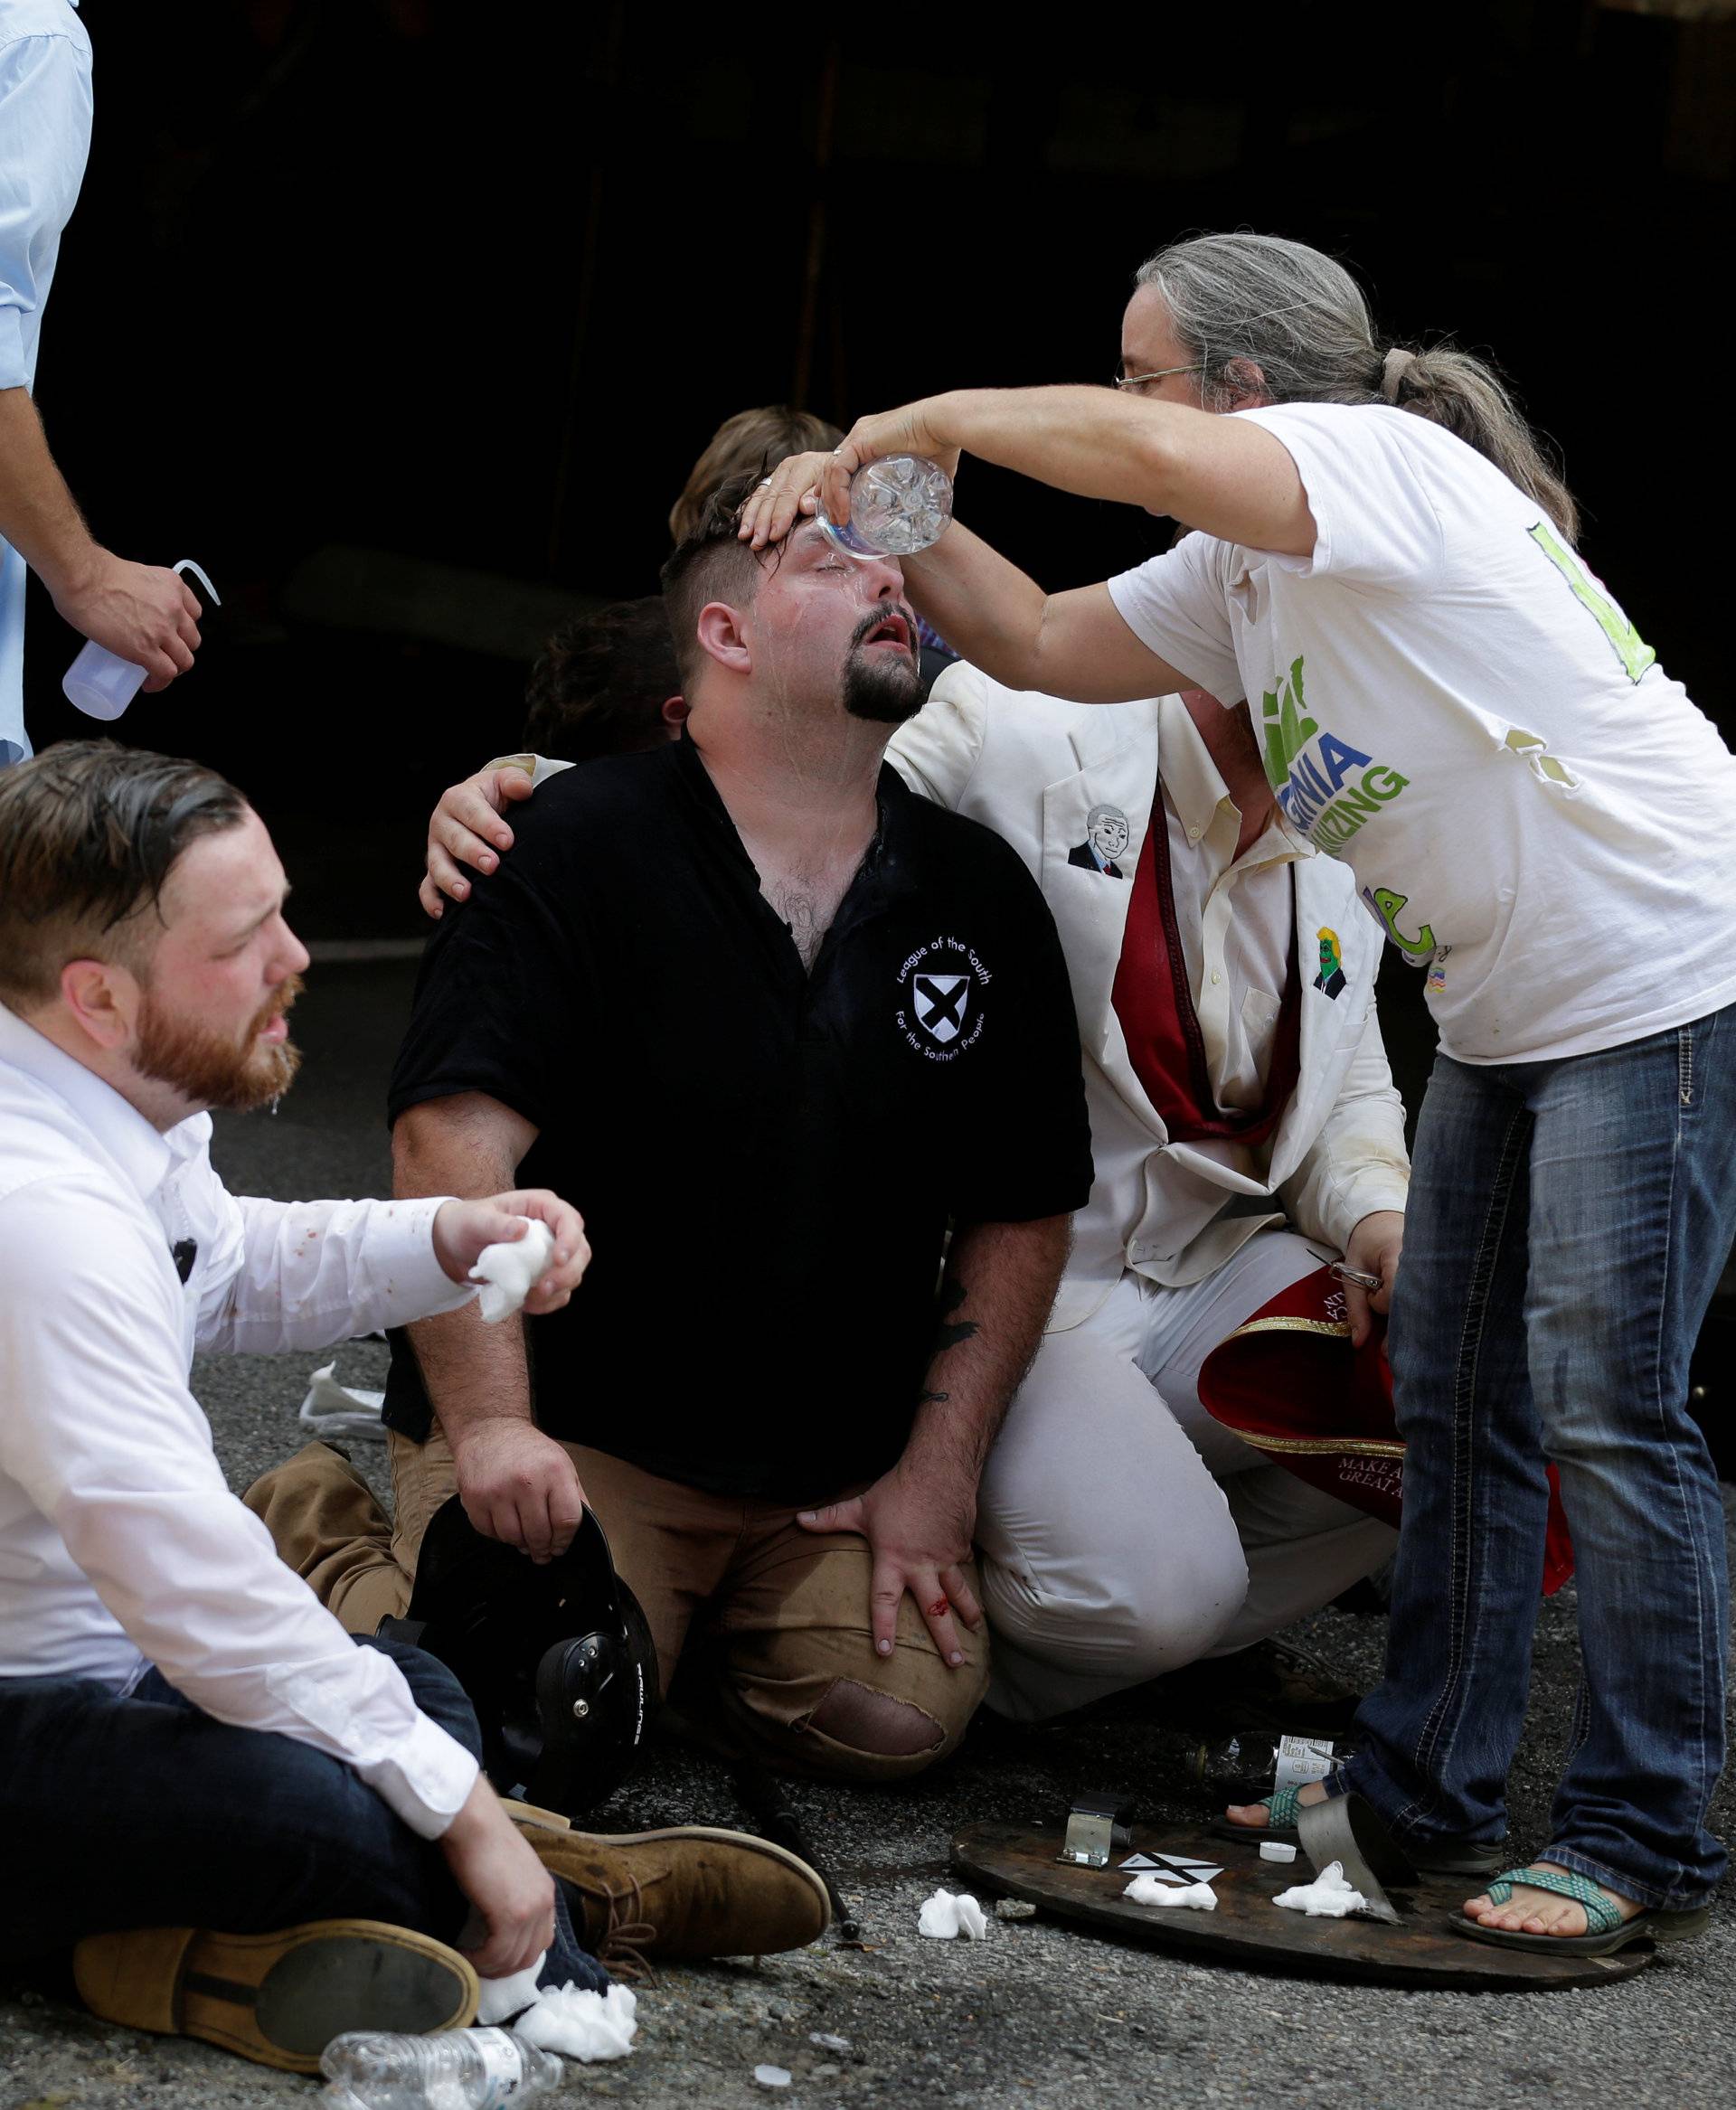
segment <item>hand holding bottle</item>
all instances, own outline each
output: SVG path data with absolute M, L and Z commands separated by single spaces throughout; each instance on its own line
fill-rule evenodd
M 55 604 L 62 617 L 83 635 L 145 670 L 146 692 L 156 692 L 190 667 L 202 638 L 197 626 L 202 606 L 174 569 L 135 563 L 95 547 L 90 565 L 55 591 Z
M 85 714 L 105 720 L 118 719 L 140 687 L 154 693 L 190 667 L 202 637 L 197 624 L 202 606 L 179 575 L 193 570 L 215 603 L 220 598 L 203 570 L 190 559 L 167 569 L 135 564 L 99 549 L 92 569 L 56 592 L 56 608 L 89 639 L 63 677 L 63 692 Z

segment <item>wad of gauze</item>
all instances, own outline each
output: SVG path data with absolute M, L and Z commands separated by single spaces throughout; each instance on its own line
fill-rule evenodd
M 1333 1861 L 1310 1884 L 1295 1886 L 1275 1896 L 1272 1902 L 1278 1907 L 1299 1910 L 1310 1916 L 1341 1917 L 1363 1909 L 1367 1901 L 1345 1879 L 1342 1862 Z
M 530 2044 L 585 2063 L 613 2060 L 629 2054 L 637 2030 L 637 1996 L 628 1988 L 612 1983 L 603 1993 L 572 1985 L 538 1989 L 537 1981 L 545 1957 L 507 1979 L 480 1981 L 476 2022 L 483 2027 L 510 2026 L 514 2033 Z
M 481 1318 L 487 1323 L 497 1323 L 517 1312 L 547 1267 L 553 1250 L 553 1237 L 547 1224 L 534 1219 L 524 1219 L 527 1228 L 522 1239 L 491 1244 L 481 1251 L 468 1278 L 482 1286 L 477 1302 Z
M 932 1938 L 956 1938 L 962 1935 L 966 1939 L 979 1940 L 986 1936 L 986 1919 L 979 1903 L 971 1894 L 951 1894 L 943 1889 L 938 1890 L 921 1906 L 919 1917 L 919 1934 Z
M 1187 1907 L 1215 1911 L 1217 1905 L 1215 1892 L 1209 1882 L 1200 1881 L 1190 1883 L 1163 1879 L 1150 1873 L 1139 1874 L 1126 1887 L 1123 1895 L 1136 1903 L 1168 1908 Z

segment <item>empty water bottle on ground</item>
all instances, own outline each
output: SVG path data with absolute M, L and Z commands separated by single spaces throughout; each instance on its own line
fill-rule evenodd
M 88 640 L 69 667 L 62 682 L 63 693 L 86 715 L 103 721 L 114 721 L 124 713 L 146 676 L 145 668 L 115 654 L 94 640 Z M 221 599 L 203 569 L 192 560 L 184 560 L 170 568 L 178 574 L 191 571 L 204 589 L 213 605 L 221 606 Z
M 952 517 L 953 485 L 946 471 L 927 457 L 905 455 L 888 457 L 865 465 L 852 476 L 848 518 L 841 524 L 831 521 L 822 506 L 816 517 L 833 544 L 845 553 L 864 560 L 882 556 L 906 557 L 931 546 L 943 534 Z
M 1269 1731 L 1244 1730 L 1230 1735 L 1153 1726 L 1146 1730 L 1146 1748 L 1156 1774 L 1170 1792 L 1179 1785 L 1207 1790 L 1212 1799 L 1244 1800 L 1271 1789 L 1278 1738 Z
M 1218 1740 L 1198 1737 L 1190 1740 L 1184 1768 L 1191 1782 L 1214 1788 L 1257 1787 L 1262 1781 L 1269 1785 L 1275 1763 L 1276 1738 L 1270 1732 L 1244 1731 Z
M 324 2098 L 332 2110 L 486 2110 L 541 2095 L 560 2082 L 561 2059 L 499 2028 L 450 2030 L 429 2036 L 353 2031 L 334 2039 L 321 2057 L 321 2070 L 332 2084 Z

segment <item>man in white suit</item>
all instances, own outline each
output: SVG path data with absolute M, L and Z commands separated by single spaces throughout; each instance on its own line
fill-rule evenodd
M 1063 941 L 1080 1022 L 1097 1175 L 1041 1350 L 1004 1424 L 981 1485 L 976 1531 L 995 1649 L 990 1704 L 1019 1719 L 1039 1719 L 1199 1660 L 1234 1654 L 1328 1602 L 1385 1561 L 1396 1540 L 1391 1528 L 1301 1480 L 1205 1414 L 1195 1386 L 1203 1357 L 1291 1285 L 1338 1257 L 1382 1283 L 1372 1301 L 1383 1310 L 1399 1255 L 1408 1175 L 1402 1118 L 1373 1007 L 1382 937 L 1337 862 L 1317 855 L 1275 808 L 1247 716 L 1200 693 L 1102 708 L 1010 691 L 961 663 L 940 675 L 927 708 L 895 736 L 888 755 L 915 789 L 995 829 L 1021 853 L 1042 887 Z M 1087 868 L 1071 853 L 1107 809 L 1125 819 L 1126 847 L 1111 865 Z M 1345 1292 L 1356 1336 L 1368 1333 L 1368 1298 L 1353 1283 Z
M 1016 1719 L 1040 1719 L 1205 1658 L 1231 1657 L 1324 1605 L 1384 1562 L 1396 1540 L 1390 1527 L 1301 1480 L 1204 1413 L 1195 1387 L 1201 1360 L 1274 1298 L 1338 1256 L 1382 1286 L 1344 1290 L 1355 1337 L 1386 1303 L 1399 1256 L 1408 1173 L 1402 1118 L 1373 1007 L 1382 935 L 1358 902 L 1347 870 L 1288 828 L 1271 797 L 1247 714 L 1197 693 L 1104 708 L 1007 691 L 962 663 L 941 674 L 927 707 L 894 736 L 887 755 L 915 790 L 995 828 L 1024 859 L 1042 888 L 1063 940 L 1080 1023 L 1097 1175 L 1043 1342 L 992 1452 L 979 1493 L 976 1535 L 995 1644 L 990 1704 Z M 430 827 L 425 903 L 467 889 L 463 865 L 488 867 L 513 839 L 501 813 L 559 766 L 526 755 L 487 768 L 446 795 Z M 1118 856 L 1080 860 L 1113 820 Z

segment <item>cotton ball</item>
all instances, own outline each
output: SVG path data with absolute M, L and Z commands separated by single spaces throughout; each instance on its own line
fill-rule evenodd
M 526 1218 L 527 1229 L 521 1239 L 493 1243 L 483 1249 L 471 1271 L 470 1279 L 483 1285 L 477 1302 L 481 1317 L 486 1323 L 495 1323 L 518 1311 L 547 1267 L 553 1250 L 552 1232 L 543 1221 Z

